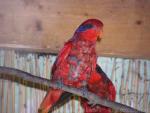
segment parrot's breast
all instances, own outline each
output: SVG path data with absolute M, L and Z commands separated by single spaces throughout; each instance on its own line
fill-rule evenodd
M 77 43 L 73 45 L 72 49 L 67 58 L 68 63 L 69 67 L 68 80 L 73 81 L 77 81 L 81 83 L 82 81 L 82 85 L 87 84 L 85 83 L 90 76 L 90 75 L 92 71 L 96 65 L 96 55 L 94 45 L 93 45 L 90 43 L 85 42 L 81 41 L 80 41 L 78 42 Z

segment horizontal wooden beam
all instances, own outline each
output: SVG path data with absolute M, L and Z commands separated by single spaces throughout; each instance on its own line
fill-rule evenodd
M 97 18 L 103 21 L 104 25 L 104 34 L 103 39 L 101 43 L 97 43 L 97 51 L 98 55 L 119 57 L 136 58 L 150 58 L 150 31 L 149 33 L 150 25 L 150 12 L 149 14 L 150 6 L 150 0 L 132 0 L 128 1 L 124 0 L 118 0 L 114 1 L 106 0 L 93 0 L 95 1 L 88 0 L 84 1 L 84 0 L 49 0 L 51 1 L 43 0 L 4 0 L 0 0 L 0 48 L 15 48 L 27 51 L 47 53 L 57 53 L 63 46 L 64 42 L 68 40 L 73 34 L 78 25 L 88 18 Z

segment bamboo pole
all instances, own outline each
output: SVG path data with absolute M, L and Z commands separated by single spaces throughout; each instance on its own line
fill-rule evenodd
M 132 74 L 131 74 L 132 61 L 131 60 L 129 60 L 129 66 L 128 67 L 127 75 L 126 76 L 125 92 L 124 93 L 125 93 L 125 97 L 124 97 L 124 103 L 127 103 L 128 104 L 130 99 L 129 98 L 128 92 L 129 92 L 129 84 L 130 84 L 129 80 L 131 77 Z M 128 103 L 127 102 L 128 102 Z
M 79 113 L 81 112 L 81 108 L 79 104 L 78 105 L 78 109 Z M 78 98 L 79 102 L 80 104 L 81 102 L 81 98 Z
M 135 95 L 134 97 L 135 93 L 134 89 L 135 87 L 135 83 L 136 85 L 135 80 L 135 69 L 134 71 L 135 67 L 135 60 L 132 60 L 132 64 L 131 68 L 130 77 L 131 83 L 130 90 L 128 90 L 129 104 L 130 106 L 135 107 L 134 104 L 135 103 L 134 101 Z
M 2 113 L 1 109 L 2 111 L 2 100 L 3 96 L 2 98 L 3 93 L 2 95 L 3 91 L 2 88 L 3 84 L 2 86 L 3 80 L 0 80 L 0 113 Z
M 1 113 L 4 113 L 4 80 L 2 80 L 2 101 L 1 105 L 2 105 Z
M 148 79 L 147 74 L 147 64 L 148 63 L 144 62 L 144 97 L 143 101 L 144 99 L 143 108 L 145 110 L 149 109 L 148 108 L 148 100 L 147 102 L 148 98 L 147 85 L 147 77 Z M 148 112 L 147 110 L 146 112 Z
M 4 87 L 7 87 L 3 90 L 5 90 L 5 96 L 4 94 L 5 98 L 5 102 L 6 110 L 5 108 L 6 112 L 7 113 L 13 112 L 12 111 L 11 106 L 12 104 L 11 103 L 12 95 L 9 94 L 11 94 L 12 86 L 12 82 L 6 81 L 5 85 L 7 85 Z M 11 51 L 9 51 L 5 53 L 4 56 L 7 60 L 4 60 L 4 65 L 12 66 L 12 62 L 10 61 L 12 61 L 12 57 L 10 56 L 14 53 Z
M 71 102 L 72 110 L 73 113 L 75 113 L 75 96 L 73 96 L 73 98 Z
M 138 103 L 139 93 L 138 95 L 139 89 L 139 78 L 140 74 L 139 76 L 140 72 L 140 61 L 138 61 L 136 67 L 137 65 L 136 70 L 137 70 L 136 77 L 136 94 L 137 92 L 135 103 L 135 108 L 138 108 Z
M 115 78 L 115 74 L 116 62 L 116 58 L 114 58 L 113 61 L 113 65 L 111 75 L 111 80 L 113 81 Z
M 124 71 L 124 60 L 122 63 L 122 70 L 121 79 L 121 83 L 119 91 L 120 95 L 120 102 L 124 101 L 123 100 L 123 95 L 125 88 L 124 83 L 125 85 L 124 81 L 125 83 L 124 76 L 125 78 Z

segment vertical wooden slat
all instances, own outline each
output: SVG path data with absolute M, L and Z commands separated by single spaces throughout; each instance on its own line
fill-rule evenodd
M 148 71 L 147 69 L 148 73 L 147 71 L 148 77 L 147 81 L 148 83 L 148 110 L 150 113 L 150 62 L 148 60 Z
M 124 68 L 125 70 L 124 66 L 125 64 L 123 60 L 122 65 L 122 70 L 123 68 L 121 78 L 121 85 L 119 93 L 120 91 L 120 102 L 123 102 L 124 101 L 124 97 L 123 99 L 125 92 L 125 79 L 124 81 L 125 77 Z
M 113 65 L 111 75 L 111 80 L 114 81 L 115 79 L 115 74 L 116 62 L 116 58 L 111 59 L 113 60 Z
M 139 87 L 138 89 L 139 85 L 139 81 L 140 67 L 140 61 L 138 61 L 136 67 L 136 93 L 138 93 L 134 96 L 136 96 L 135 104 L 135 108 L 138 108 L 138 98 L 139 96 L 138 91 Z
M 135 65 L 135 60 L 133 60 L 131 68 L 131 73 L 130 71 L 131 75 L 130 73 L 131 85 L 129 90 L 128 90 L 129 104 L 130 106 L 134 107 L 134 94 L 135 96 L 134 92 L 135 82 L 134 83 L 135 77 L 134 67 Z
M 2 97 L 3 99 L 2 95 L 3 97 L 2 91 L 3 93 L 3 87 L 2 80 L 0 80 L 0 113 L 3 111 L 1 111 L 2 109 Z M 0 58 L 0 60 L 1 60 L 1 59 Z
M 36 68 L 35 67 L 36 71 L 36 74 L 39 75 L 40 75 L 39 67 L 38 63 L 39 65 L 39 60 L 37 55 L 35 55 L 35 64 L 34 64 Z M 40 106 L 40 102 L 42 101 L 42 98 L 44 98 L 42 91 L 38 91 L 39 95 L 37 95 L 38 103 L 39 104 L 38 107 Z
M 22 95 L 23 91 L 22 93 L 23 89 L 22 91 L 23 87 L 20 83 L 19 85 L 19 96 L 18 94 L 19 98 L 19 106 L 21 106 L 17 109 L 19 109 L 19 113 L 22 112 L 22 108 L 23 104 L 22 99 Z M 21 69 L 22 69 L 22 58 L 21 56 L 19 61 L 18 68 Z
M 67 112 L 66 111 L 66 103 L 63 107 L 63 113 Z
M 128 97 L 127 93 L 128 95 L 128 89 L 129 81 L 131 70 L 131 61 L 129 61 L 129 66 L 127 71 L 126 80 L 125 78 L 126 83 L 125 86 L 124 99 L 124 104 L 127 104 L 128 106 L 128 101 L 129 101 Z
M 19 104 L 20 106 L 19 101 L 19 84 L 18 83 L 14 83 L 15 85 L 15 92 L 14 90 L 15 94 L 15 113 L 19 113 Z M 14 67 L 17 68 L 18 68 L 19 60 L 19 56 L 20 55 L 16 54 L 16 59 Z
M 78 109 L 79 113 L 81 112 L 80 106 L 78 103 Z M 79 103 L 81 102 L 81 98 L 78 98 Z
M 12 111 L 10 112 L 15 112 L 15 102 L 14 104 L 15 100 L 15 84 L 16 83 L 12 82 L 11 95 L 12 95 L 11 98 L 12 96 L 11 100 L 12 102 L 11 103 L 12 107 L 11 105 L 12 109 L 11 107 Z M 15 52 L 13 50 L 13 57 L 11 57 L 12 59 L 11 58 L 12 66 L 13 68 L 15 64 Z
M 27 87 L 25 87 L 24 92 L 24 112 L 27 113 L 27 98 L 28 100 L 27 95 Z M 25 59 L 24 70 L 27 69 L 27 61 Z M 25 83 L 26 85 L 26 82 Z
M 1 94 L 1 106 L 2 104 L 1 109 L 1 113 L 4 113 L 4 105 L 5 107 L 4 102 L 4 81 L 2 81 L 2 87 L 1 91 L 2 89 Z
M 144 93 L 143 91 L 144 95 L 144 100 L 143 98 L 144 102 L 143 105 L 143 109 L 146 110 L 147 113 L 148 111 L 147 112 L 148 107 L 148 100 L 147 102 L 148 98 L 148 97 L 147 93 L 148 95 L 147 88 L 147 77 L 148 79 L 147 74 L 147 62 L 144 62 Z
M 6 91 L 4 91 L 5 93 L 4 97 L 5 95 L 5 102 L 4 102 L 6 106 L 6 111 L 4 112 L 8 113 L 12 111 L 11 106 L 11 101 L 12 95 L 8 95 L 12 93 L 11 92 L 12 87 L 11 89 L 12 83 L 10 81 L 6 81 L 5 84 L 6 85 L 4 90 Z M 11 59 L 12 55 L 11 51 L 9 51 L 5 53 L 5 56 L 4 65 L 7 66 L 11 67 Z M 7 60 L 6 61 L 6 59 L 7 59 Z
M 3 94 L 3 87 L 4 89 L 3 83 L 4 81 L 0 79 L 0 113 L 3 113 L 4 106 L 3 103 L 3 97 L 4 99 Z M 2 51 L 0 51 L 0 66 L 3 66 L 4 56 L 4 52 Z

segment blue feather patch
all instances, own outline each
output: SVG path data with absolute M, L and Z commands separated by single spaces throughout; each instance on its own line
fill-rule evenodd
M 91 24 L 85 24 L 87 25 L 80 26 L 77 30 L 77 32 L 82 32 L 92 28 L 94 26 Z

